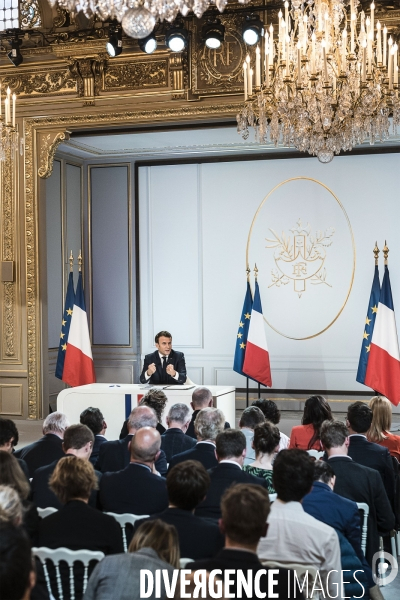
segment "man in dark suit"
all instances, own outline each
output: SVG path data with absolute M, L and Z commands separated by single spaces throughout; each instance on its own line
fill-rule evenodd
M 215 522 L 195 516 L 194 512 L 196 507 L 204 498 L 210 483 L 210 478 L 203 465 L 196 461 L 185 461 L 177 465 L 168 473 L 166 481 L 169 503 L 168 508 L 160 513 L 153 515 L 150 519 L 160 519 L 167 523 L 176 527 L 178 534 L 180 549 L 181 557 L 196 559 L 212 557 L 224 546 L 224 539 Z M 144 520 L 135 522 L 136 530 Z
M 266 480 L 249 474 L 242 471 L 244 460 L 246 453 L 246 439 L 244 435 L 240 430 L 230 429 L 222 432 L 216 437 L 216 453 L 219 464 L 209 471 L 211 483 L 205 498 L 196 509 L 195 514 L 202 517 L 206 517 L 217 520 L 221 517 L 221 499 L 226 489 L 235 484 L 239 483 L 261 485 L 267 489 L 267 484 Z
M 90 462 L 94 465 L 96 464 L 99 454 L 100 446 L 108 440 L 105 437 L 107 426 L 102 413 L 99 408 L 89 407 L 80 414 L 80 423 L 86 425 L 94 433 L 94 442 L 92 452 L 90 458 Z
M 0 417 L 0 451 L 2 450 L 12 454 L 14 453 L 14 448 L 18 443 L 19 437 L 19 433 L 17 428 L 15 424 L 11 419 L 7 419 Z M 28 467 L 25 461 L 19 458 L 17 458 L 19 464 L 27 479 L 29 479 L 29 472 Z
M 392 459 L 387 448 L 368 441 L 366 435 L 372 423 L 372 410 L 363 402 L 358 401 L 349 405 L 346 424 L 348 428 L 350 444 L 348 450 L 348 455 L 356 462 L 367 467 L 377 470 L 380 474 L 389 500 L 393 508 L 394 507 L 395 485 L 395 476 Z
M 195 431 L 194 423 L 199 412 L 204 408 L 213 407 L 213 397 L 211 392 L 208 388 L 204 387 L 197 387 L 192 394 L 192 399 L 191 406 L 193 410 L 192 417 L 190 423 L 186 432 L 187 435 L 195 439 L 197 438 Z M 230 424 L 227 422 L 225 422 L 224 429 L 230 428 Z
M 233 571 L 229 579 L 232 582 L 228 591 L 236 597 L 238 571 L 242 572 L 247 581 L 250 572 L 254 584 L 251 596 L 242 588 L 242 598 L 255 598 L 263 597 L 256 590 L 256 582 L 257 572 L 263 568 L 267 571 L 258 578 L 259 591 L 267 598 L 271 596 L 271 589 L 268 585 L 273 577 L 275 583 L 273 590 L 276 598 L 283 600 L 290 598 L 303 598 L 295 579 L 294 573 L 283 569 L 276 569 L 273 576 L 269 569 L 263 566 L 257 557 L 257 547 L 259 539 L 267 534 L 267 519 L 270 509 L 269 497 L 267 491 L 259 486 L 240 484 L 231 487 L 224 494 L 221 505 L 222 517 L 220 524 L 221 532 L 225 534 L 225 547 L 215 557 L 196 561 L 188 564 L 185 568 L 195 571 L 203 569 L 209 572 L 219 568 L 223 573 L 228 569 Z
M 169 463 L 173 456 L 190 449 L 196 445 L 196 441 L 192 438 L 186 435 L 186 431 L 190 421 L 190 410 L 188 406 L 184 404 L 178 403 L 171 407 L 166 418 L 168 429 L 161 436 L 161 449 L 165 452 L 167 462 Z
M 41 467 L 34 472 L 31 484 L 31 500 L 37 507 L 42 508 L 53 507 L 59 510 L 62 506 L 60 501 L 49 486 L 49 481 L 59 461 L 57 459 L 48 465 Z M 85 460 L 90 460 L 94 439 L 93 433 L 86 425 L 78 424 L 69 427 L 65 432 L 62 447 L 66 456 L 71 455 L 76 456 Z M 89 499 L 89 505 L 95 508 L 97 507 L 97 490 L 93 490 Z M 95 472 L 99 483 L 102 474 L 96 470 Z
M 215 441 L 219 433 L 223 431 L 225 418 L 221 410 L 214 408 L 206 408 L 201 410 L 196 419 L 196 424 L 197 444 L 191 449 L 176 455 L 172 459 L 169 465 L 169 470 L 179 463 L 188 460 L 198 460 L 207 470 L 217 465 L 218 462 L 215 453 Z
M 65 431 L 69 425 L 66 416 L 60 412 L 54 412 L 47 416 L 43 423 L 43 437 L 37 441 L 30 444 L 15 452 L 15 458 L 22 459 L 27 463 L 29 474 L 29 478 L 32 478 L 35 470 L 63 457 L 64 453 L 62 449 L 62 442 Z
M 140 382 L 144 384 L 158 385 L 163 384 L 169 385 L 184 384 L 187 378 L 184 354 L 172 349 L 172 337 L 170 333 L 166 331 L 161 331 L 155 337 L 155 344 L 158 349 L 154 352 L 145 356 L 143 368 L 140 378 Z
M 344 497 L 359 503 L 365 503 L 369 506 L 368 529 L 366 555 L 368 563 L 374 568 L 372 561 L 373 556 L 379 549 L 379 532 L 387 532 L 394 528 L 395 519 L 379 473 L 375 470 L 357 463 L 348 456 L 349 439 L 347 428 L 341 421 L 325 421 L 321 428 L 321 441 L 327 453 L 328 461 L 336 476 L 334 491 Z
M 139 406 L 134 408 L 130 414 L 128 421 L 128 434 L 125 438 L 118 440 L 108 441 L 100 446 L 99 455 L 95 468 L 103 473 L 119 471 L 127 467 L 130 461 L 130 451 L 129 447 L 132 439 L 138 430 L 144 427 L 151 427 L 156 428 L 157 424 L 157 417 L 154 410 L 147 406 Z M 162 450 L 157 457 L 155 466 L 156 470 L 162 475 L 166 475 L 167 469 L 167 463 L 165 454 Z
M 105 473 L 100 481 L 99 500 L 103 512 L 130 513 L 138 515 L 152 515 L 160 512 L 168 507 L 168 499 L 165 479 L 154 473 L 155 462 L 160 452 L 161 439 L 157 430 L 152 427 L 142 427 L 133 437 L 130 447 L 130 462 L 126 468 L 116 473 Z

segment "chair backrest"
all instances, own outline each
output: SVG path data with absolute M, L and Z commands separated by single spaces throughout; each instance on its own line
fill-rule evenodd
M 324 455 L 324 451 L 320 451 L 313 449 L 309 449 L 311 450 L 307 450 L 307 453 L 316 460 L 318 460 Z
M 319 600 L 320 597 L 319 592 L 320 589 L 317 585 L 313 593 L 314 584 L 318 570 L 313 566 L 297 563 L 270 561 L 261 561 L 263 565 L 269 568 L 280 568 L 295 571 L 300 588 L 305 598 L 315 600 Z
M 363 511 L 363 519 L 361 537 L 361 547 L 364 554 L 365 556 L 366 552 L 366 547 L 368 527 L 369 506 L 365 503 L 357 503 L 357 508 L 358 506 L 359 511 Z
M 37 510 L 38 510 L 39 517 L 44 518 L 58 511 L 59 510 L 53 507 L 39 508 L 38 506 Z
M 42 562 L 47 588 L 50 598 L 54 597 L 47 567 L 46 561 L 50 561 L 54 564 L 56 572 L 57 590 L 59 600 L 63 600 L 63 589 L 59 564 L 63 561 L 67 563 L 69 568 L 69 577 L 70 599 L 75 600 L 75 583 L 73 566 L 75 562 L 80 562 L 84 564 L 83 585 L 83 594 L 87 587 L 89 563 L 95 560 L 99 562 L 105 557 L 104 553 L 99 551 L 79 550 L 75 551 L 65 548 L 52 549 L 44 547 L 37 548 L 35 546 L 32 550 L 32 554 L 38 558 Z
M 271 504 L 272 503 L 277 499 L 277 493 L 273 493 L 275 494 L 269 494 L 269 498 Z
M 128 513 L 121 514 L 117 514 L 112 512 L 107 512 L 107 514 L 113 517 L 119 524 L 121 528 L 123 541 L 124 552 L 127 552 L 128 548 L 127 548 L 126 525 L 127 524 L 135 525 L 134 524 L 137 520 L 142 519 L 149 517 L 149 515 L 136 515 Z
M 180 568 L 183 569 L 185 568 L 188 563 L 193 562 L 193 559 L 191 558 L 181 558 L 180 561 Z

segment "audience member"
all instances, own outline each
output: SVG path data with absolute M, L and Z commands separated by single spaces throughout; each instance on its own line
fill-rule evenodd
M 99 457 L 95 467 L 103 473 L 120 471 L 127 467 L 130 461 L 130 443 L 137 431 L 144 427 L 149 427 L 156 428 L 157 424 L 157 417 L 155 411 L 151 408 L 147 406 L 137 406 L 131 411 L 128 421 L 128 435 L 122 439 L 113 441 L 109 441 L 101 445 L 99 453 Z M 167 469 L 167 463 L 165 453 L 161 451 L 156 462 L 156 469 L 162 476 L 166 475 Z
M 305 403 L 302 420 L 302 425 L 292 427 L 290 439 L 289 448 L 297 448 L 306 450 L 313 449 L 320 451 L 322 450 L 320 438 L 320 430 L 322 423 L 326 420 L 332 420 L 332 415 L 330 407 L 324 396 L 315 395 L 308 398 Z
M 62 505 L 54 492 L 50 489 L 49 484 L 50 479 L 59 461 L 57 459 L 48 465 L 40 468 L 34 472 L 31 484 L 31 498 L 33 502 L 37 507 L 42 508 L 53 507 L 59 509 Z M 80 424 L 75 425 L 71 425 L 65 432 L 62 445 L 65 455 L 72 455 L 85 460 L 90 460 L 94 439 L 93 433 L 86 425 Z M 97 485 L 90 495 L 89 505 L 96 509 L 97 506 Z M 99 471 L 95 471 L 98 483 L 102 475 Z
M 89 407 L 80 414 L 80 423 L 87 426 L 93 432 L 94 438 L 94 442 L 91 454 L 89 459 L 93 466 L 96 464 L 99 454 L 100 446 L 107 441 L 105 434 L 107 429 L 107 425 L 99 408 Z
M 69 425 L 66 415 L 60 412 L 53 412 L 47 416 L 43 423 L 43 437 L 19 450 L 15 454 L 16 458 L 20 458 L 24 460 L 28 467 L 29 478 L 32 478 L 34 471 L 40 467 L 47 465 L 63 456 L 62 441 L 65 431 Z
M 23 516 L 23 509 L 20 497 L 16 489 L 8 485 L 0 485 L 0 523 L 10 523 L 17 527 L 22 524 Z
M 132 439 L 130 447 L 130 464 L 119 472 L 112 472 L 103 474 L 100 484 L 99 501 L 103 511 L 121 513 L 131 513 L 137 515 L 152 515 L 160 512 L 167 508 L 168 500 L 165 479 L 155 473 L 155 463 L 160 453 L 161 437 L 157 430 L 152 427 L 141 427 Z
M 0 484 L 6 486 L 10 486 L 18 493 L 23 509 L 23 515 L 22 524 L 29 536 L 32 542 L 36 543 L 37 534 L 39 525 L 39 516 L 36 507 L 33 503 L 28 500 L 30 492 L 30 485 L 17 460 L 13 455 L 0 450 Z
M 358 401 L 349 405 L 346 424 L 349 431 L 349 442 L 348 455 L 356 462 L 364 466 L 377 470 L 380 474 L 390 503 L 394 508 L 395 484 L 395 475 L 393 466 L 393 462 L 388 449 L 372 442 L 368 441 L 366 436 L 371 426 L 372 420 L 372 411 L 368 405 L 362 402 Z
M 163 414 L 167 401 L 167 397 L 161 389 L 157 388 L 151 388 L 146 395 L 142 397 L 139 403 L 139 406 L 147 406 L 153 409 L 157 417 L 157 423 L 156 428 L 159 432 L 161 436 L 166 430 L 162 423 L 162 418 Z M 128 429 L 128 419 L 124 423 L 120 433 L 120 439 L 121 439 L 127 436 L 129 432 Z
M 166 481 L 169 503 L 168 508 L 162 512 L 155 515 L 150 519 L 158 519 L 175 526 L 179 537 L 180 553 L 182 557 L 196 559 L 212 557 L 223 547 L 224 541 L 217 524 L 213 521 L 199 517 L 194 514 L 196 507 L 205 497 L 210 484 L 210 477 L 203 465 L 197 461 L 185 461 L 178 464 L 168 473 Z M 145 521 L 141 520 L 135 523 L 135 528 Z
M 209 407 L 199 411 L 195 421 L 195 430 L 197 438 L 197 444 L 192 448 L 176 455 L 172 459 L 169 465 L 169 469 L 181 462 L 188 460 L 198 460 L 207 470 L 217 465 L 218 461 L 215 455 L 215 440 L 217 436 L 224 428 L 225 418 L 221 410 Z
M 194 424 L 199 411 L 205 408 L 209 407 L 213 407 L 213 399 L 212 392 L 208 388 L 204 387 L 197 387 L 192 394 L 192 399 L 191 406 L 193 411 L 190 424 L 186 433 L 189 436 L 195 439 L 197 438 L 195 431 Z M 225 422 L 224 429 L 230 428 L 230 424 L 227 422 Z
M 387 398 L 380 396 L 375 396 L 370 401 L 369 406 L 372 412 L 372 420 L 370 428 L 367 434 L 367 439 L 371 442 L 378 444 L 387 448 L 392 456 L 400 462 L 400 436 L 393 434 L 390 432 L 392 420 L 392 405 Z
M 341 559 L 339 542 L 337 534 L 333 528 L 319 521 L 305 512 L 302 506 L 302 500 L 311 490 L 313 484 L 314 466 L 314 460 L 303 450 L 294 449 L 281 451 L 274 462 L 273 481 L 278 497 L 272 505 L 268 520 L 268 535 L 260 540 L 258 548 L 258 554 L 261 561 L 275 560 L 281 563 L 295 563 L 313 566 L 318 570 L 320 575 L 325 597 L 336 597 L 341 588 Z
M 279 424 L 281 418 L 281 414 L 276 403 L 272 400 L 259 398 L 261 399 L 254 400 L 251 405 L 260 408 L 264 415 L 265 419 L 275 425 Z M 287 435 L 280 431 L 280 437 L 279 450 L 287 449 L 289 445 L 290 439 Z
M 0 522 L 0 592 L 2 600 L 29 600 L 31 590 L 35 584 L 35 575 L 31 555 L 31 548 L 29 540 L 26 534 L 23 530 L 8 523 L 4 523 Z
M 192 448 L 196 445 L 196 441 L 191 437 L 185 434 L 189 425 L 191 417 L 189 408 L 187 405 L 179 403 L 172 406 L 169 411 L 166 420 L 168 427 L 166 431 L 161 437 L 161 449 L 165 452 L 167 462 L 169 463 L 174 455 L 181 453 Z
M 250 406 L 245 409 L 242 414 L 239 422 L 239 426 L 246 439 L 246 454 L 244 464 L 248 465 L 255 461 L 256 457 L 254 448 L 252 444 L 254 436 L 254 429 L 257 425 L 265 422 L 265 418 L 263 412 L 258 407 Z
M 216 437 L 216 454 L 219 462 L 217 466 L 209 470 L 211 483 L 205 498 L 197 508 L 195 514 L 199 516 L 218 520 L 221 516 L 221 499 L 226 489 L 232 485 L 237 483 L 250 484 L 257 484 L 267 488 L 267 483 L 264 479 L 245 473 L 242 469 L 246 451 L 246 438 L 240 430 L 230 429 L 222 432 Z
M 19 433 L 17 428 L 15 424 L 11 419 L 7 419 L 0 417 L 0 449 L 9 453 L 14 453 L 14 449 L 17 445 L 19 440 Z M 21 459 L 17 458 L 19 464 L 27 479 L 29 479 L 29 474 L 28 467 L 25 461 Z
M 332 468 L 336 476 L 334 491 L 341 496 L 358 503 L 365 503 L 369 506 L 368 529 L 366 552 L 367 561 L 371 566 L 373 556 L 379 549 L 379 531 L 389 531 L 394 527 L 395 519 L 379 473 L 375 470 L 357 463 L 348 456 L 348 450 L 349 442 L 348 431 L 345 425 L 338 420 L 324 422 L 321 428 L 321 441 L 327 453 L 329 464 Z
M 267 421 L 256 426 L 254 430 L 253 446 L 256 456 L 256 460 L 252 463 L 243 467 L 243 471 L 255 476 L 264 478 L 267 483 L 267 488 L 269 493 L 273 494 L 275 491 L 272 480 L 273 468 L 272 464 L 279 449 L 280 433 L 277 427 Z
M 173 570 L 179 568 L 179 549 L 178 538 L 175 528 L 160 520 L 155 520 L 141 524 L 135 534 L 130 544 L 128 553 L 105 557 L 101 562 L 97 564 L 89 580 L 85 595 L 84 600 L 131 600 L 139 600 L 144 597 L 140 595 L 140 575 L 141 569 L 150 570 L 154 576 L 157 570 L 166 571 L 169 581 L 172 581 Z M 163 578 L 161 578 L 160 596 L 156 596 L 155 585 L 152 594 L 148 598 L 166 597 L 166 591 Z
M 221 511 L 222 515 L 220 523 L 221 532 L 225 535 L 225 547 L 214 558 L 199 560 L 188 564 L 185 568 L 195 570 L 205 569 L 209 572 L 215 569 L 219 569 L 224 573 L 228 570 L 232 570 L 230 590 L 225 587 L 225 592 L 235 595 L 238 576 L 238 571 L 242 571 L 246 578 L 250 570 L 254 581 L 260 569 L 264 569 L 256 554 L 257 545 L 261 536 L 265 536 L 267 529 L 266 521 L 270 510 L 268 492 L 259 486 L 240 484 L 231 487 L 224 493 L 221 503 Z M 282 569 L 276 569 L 274 578 L 278 581 L 274 588 L 275 597 L 284 600 L 291 598 L 302 598 L 299 588 L 294 586 L 294 574 Z M 266 573 L 260 576 L 259 586 L 262 593 L 266 593 L 266 597 L 271 597 L 268 583 L 269 569 L 266 569 Z M 244 593 L 243 598 L 257 598 L 255 590 L 251 595 Z

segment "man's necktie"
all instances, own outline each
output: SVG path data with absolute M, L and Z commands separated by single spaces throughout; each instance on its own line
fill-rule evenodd
M 163 382 L 166 382 L 167 380 L 167 374 L 166 369 L 167 361 L 168 357 L 167 356 L 163 356 L 162 373 L 163 371 Z

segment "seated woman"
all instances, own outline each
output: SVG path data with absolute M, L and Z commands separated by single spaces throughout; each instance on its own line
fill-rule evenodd
M 167 403 L 167 397 L 161 389 L 155 388 L 151 388 L 147 393 L 140 401 L 138 405 L 141 406 L 148 406 L 154 410 L 157 416 L 158 422 L 156 429 L 161 435 L 165 433 L 166 429 L 162 424 L 162 418 L 165 407 Z M 128 431 L 127 420 L 123 424 L 120 434 L 120 439 L 124 438 L 128 435 Z
M 249 474 L 264 478 L 267 483 L 269 493 L 273 494 L 275 491 L 272 480 L 273 468 L 272 463 L 276 454 L 279 450 L 280 434 L 278 427 L 267 421 L 256 426 L 254 430 L 253 446 L 256 454 L 256 460 L 252 463 L 248 465 L 244 465 L 243 470 Z
M 379 396 L 375 396 L 370 401 L 369 406 L 372 411 L 372 423 L 367 435 L 368 440 L 383 446 L 389 450 L 390 454 L 400 461 L 400 436 L 390 433 L 392 416 L 392 405 L 385 397 Z
M 86 600 L 138 600 L 143 597 L 140 593 L 140 569 L 148 569 L 154 574 L 157 569 L 165 569 L 168 573 L 169 582 L 171 581 L 174 568 L 179 570 L 179 544 L 177 532 L 174 526 L 158 520 L 144 522 L 137 530 L 129 546 L 129 552 L 125 554 L 107 557 L 97 564 L 89 580 L 84 599 Z M 161 583 L 161 598 L 166 596 L 165 586 Z M 154 594 L 149 598 L 155 598 Z
M 272 400 L 264 398 L 259 398 L 261 399 L 254 400 L 251 405 L 260 408 L 264 415 L 266 420 L 277 426 L 280 423 L 281 413 L 276 403 Z M 288 448 L 289 444 L 289 437 L 280 430 L 280 436 L 279 451 L 283 450 Z
M 308 398 L 305 403 L 302 420 L 302 425 L 294 426 L 291 433 L 290 440 L 289 449 L 296 448 L 307 450 L 314 449 L 322 452 L 322 447 L 320 439 L 320 430 L 322 423 L 326 420 L 332 420 L 332 415 L 330 407 L 325 398 L 319 395 L 315 395 Z

